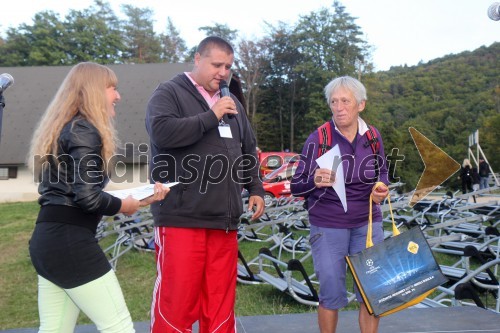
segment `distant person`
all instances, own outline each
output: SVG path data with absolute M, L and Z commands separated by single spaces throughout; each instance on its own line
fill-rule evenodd
M 472 187 L 473 191 L 476 191 L 480 189 L 480 177 L 478 171 L 479 170 L 475 167 L 472 167 L 471 175 L 472 179 Z
M 460 178 L 461 182 L 462 193 L 465 194 L 468 192 L 472 192 L 472 166 L 469 159 L 464 159 L 463 163 L 462 164 L 461 170 L 459 178 Z
M 479 159 L 479 167 L 480 185 L 480 189 L 485 189 L 489 187 L 488 180 L 489 182 L 489 175 L 490 171 L 489 168 L 489 164 L 482 157 L 480 158 Z
M 97 226 L 102 216 L 120 213 L 131 215 L 141 207 L 164 198 L 169 190 L 158 183 L 154 185 L 154 195 L 143 201 L 139 201 L 129 196 L 122 200 L 103 191 L 111 169 L 107 164 L 115 150 L 116 136 L 112 120 L 115 115 L 115 104 L 121 99 L 117 89 L 117 77 L 112 70 L 99 64 L 87 62 L 75 65 L 68 73 L 45 112 L 32 139 L 29 162 L 40 182 L 38 190 L 40 209 L 34 230 L 29 245 L 29 253 L 38 276 L 38 301 L 40 321 L 39 332 L 49 332 L 66 333 L 73 332 L 81 309 L 94 322 L 101 333 L 125 333 L 134 332 L 134 327 L 117 278 L 95 237 Z
M 479 190 L 480 188 L 480 177 L 478 171 L 479 170 L 475 167 L 472 167 L 471 171 L 471 175 L 472 189 L 474 192 Z M 477 202 L 475 193 L 472 197 L 475 204 Z
M 233 47 L 220 37 L 207 37 L 201 41 L 197 48 L 192 71 L 180 74 L 158 86 L 152 94 L 146 109 L 146 127 L 150 137 L 152 158 L 150 162 L 151 179 L 166 181 L 180 181 L 165 201 L 151 206 L 154 219 L 157 266 L 157 276 L 154 288 L 151 315 L 151 333 L 191 332 L 193 323 L 199 321 L 199 332 L 233 333 L 236 329 L 235 302 L 238 252 L 237 231 L 243 208 L 241 195 L 243 187 L 250 193 L 246 210 L 253 210 L 252 220 L 259 218 L 264 212 L 264 190 L 260 180 L 255 137 L 244 108 L 235 95 L 221 97 L 220 82 L 229 78 L 234 59 Z
M 338 145 L 343 162 L 339 167 L 344 167 L 344 179 L 338 179 L 336 172 L 326 168 L 320 168 L 316 162 L 320 149 L 320 138 L 317 131 L 313 132 L 306 141 L 294 176 L 291 182 L 292 195 L 305 197 L 310 220 L 310 241 L 315 272 L 319 280 L 319 292 L 318 325 L 321 333 L 331 333 L 336 332 L 339 310 L 348 304 L 346 281 L 346 265 L 345 256 L 358 253 L 365 249 L 369 217 L 370 200 L 373 200 L 373 242 L 377 244 L 383 241 L 382 214 L 379 204 L 388 196 L 388 173 L 382 139 L 375 128 L 370 128 L 360 116 L 366 105 L 367 96 L 365 86 L 353 77 L 345 76 L 330 81 L 323 90 L 332 115 L 329 121 L 332 146 Z M 360 293 L 356 290 L 357 299 L 360 303 L 359 324 L 362 333 L 374 333 L 378 331 L 379 318 L 369 314 Z M 345 182 L 345 192 L 347 207 L 345 212 L 339 195 L 332 187 L 335 182 Z M 376 137 L 380 146 L 376 155 L 372 149 L 372 145 L 367 136 L 372 130 L 377 132 Z M 380 179 L 383 184 L 375 188 L 375 184 Z

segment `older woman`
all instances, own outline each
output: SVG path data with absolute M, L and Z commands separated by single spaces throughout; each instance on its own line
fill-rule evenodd
M 313 132 L 305 142 L 300 162 L 291 184 L 292 195 L 306 197 L 310 223 L 310 241 L 312 249 L 314 268 L 320 284 L 318 318 L 319 328 L 322 333 L 331 333 L 336 331 L 339 309 L 346 306 L 348 302 L 345 282 L 346 272 L 345 256 L 359 252 L 365 248 L 368 222 L 370 196 L 375 204 L 381 203 L 388 194 L 388 186 L 380 186 L 375 189 L 374 185 L 378 180 L 388 185 L 388 176 L 383 145 L 380 135 L 376 129 L 367 125 L 359 116 L 366 106 L 366 89 L 359 81 L 351 77 L 346 76 L 333 79 L 325 88 L 325 97 L 333 115 L 330 124 L 331 146 L 338 145 L 343 161 L 341 165 L 345 179 L 336 179 L 336 171 L 329 168 L 320 168 L 315 160 L 319 157 L 320 137 L 317 131 Z M 358 291 L 356 294 L 360 305 L 359 323 L 362 333 L 377 332 L 379 319 L 369 314 Z M 373 243 L 383 241 L 382 214 L 377 204 L 373 212 Z M 332 187 L 335 182 L 345 182 L 346 211 L 339 195 Z M 378 152 L 374 155 L 372 138 L 378 142 Z M 370 137 L 367 132 L 374 134 Z

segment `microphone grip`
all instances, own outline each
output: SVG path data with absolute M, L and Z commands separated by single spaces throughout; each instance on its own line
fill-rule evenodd
M 221 89 L 221 97 L 223 97 L 230 96 L 230 92 L 228 87 L 226 86 L 222 88 Z
M 225 80 L 221 80 L 219 83 L 220 92 L 220 96 L 222 97 L 231 96 L 228 85 L 227 84 Z M 234 115 L 232 114 L 227 114 L 228 118 L 230 119 L 234 118 Z
M 221 95 L 222 97 L 229 96 L 229 97 L 231 96 L 229 90 L 230 89 L 226 86 L 225 88 L 221 89 Z M 233 119 L 234 118 L 234 114 L 227 114 L 227 115 L 229 119 Z

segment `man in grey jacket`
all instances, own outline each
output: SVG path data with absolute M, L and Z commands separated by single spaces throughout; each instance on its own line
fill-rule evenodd
M 235 317 L 234 312 L 238 248 L 236 235 L 240 216 L 243 212 L 241 193 L 244 186 L 250 194 L 247 210 L 254 210 L 252 219 L 258 219 L 264 212 L 263 187 L 258 175 L 259 166 L 256 154 L 256 140 L 242 104 L 233 96 L 220 97 L 219 82 L 228 79 L 234 58 L 234 52 L 230 44 L 218 37 L 207 37 L 198 46 L 192 72 L 177 75 L 171 80 L 160 84 L 153 93 L 147 106 L 146 125 L 151 141 L 151 152 L 150 171 L 151 181 L 179 181 L 179 185 L 172 187 L 170 194 L 162 203 L 155 204 L 152 208 L 155 225 L 155 237 L 157 260 L 157 278 L 153 294 L 151 321 L 152 333 L 187 332 L 198 319 L 200 332 L 235 332 Z

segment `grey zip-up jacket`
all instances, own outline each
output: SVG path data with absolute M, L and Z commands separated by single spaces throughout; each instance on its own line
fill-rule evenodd
M 238 115 L 230 119 L 224 116 L 224 122 L 230 126 L 232 138 L 222 138 L 219 132 L 219 122 L 200 93 L 185 74 L 180 74 L 169 81 L 161 83 L 152 94 L 146 110 L 146 126 L 151 142 L 150 181 L 170 182 L 179 181 L 179 185 L 172 187 L 170 193 L 163 202 L 153 203 L 151 207 L 156 226 L 165 226 L 236 230 L 243 210 L 241 195 L 244 186 L 251 195 L 263 196 L 264 192 L 259 175 L 259 166 L 256 154 L 256 140 L 244 109 L 240 102 L 232 95 L 238 109 Z

